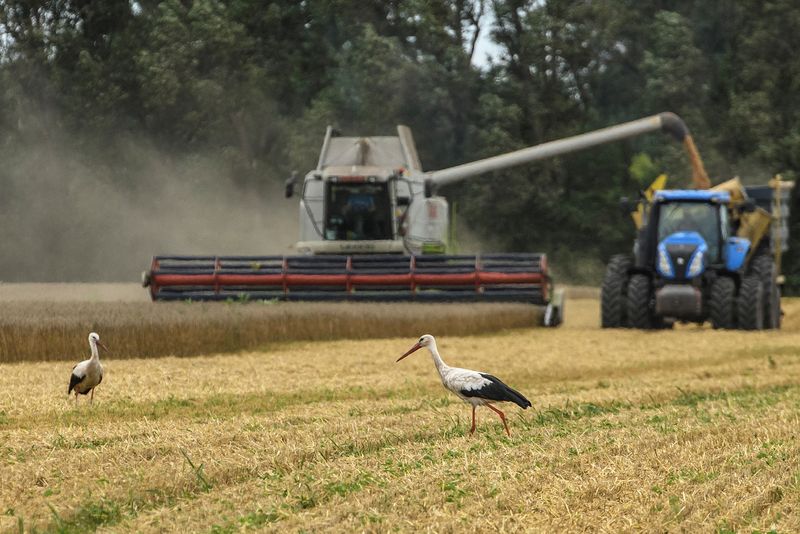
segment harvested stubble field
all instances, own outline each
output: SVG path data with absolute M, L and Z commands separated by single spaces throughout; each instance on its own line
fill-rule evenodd
M 440 348 L 448 363 L 494 372 L 529 396 L 535 406 L 525 412 L 508 406 L 512 437 L 506 439 L 498 419 L 488 410 L 479 410 L 477 435 L 469 437 L 469 408 L 442 390 L 427 352 L 394 364 L 415 338 L 278 344 L 259 352 L 179 358 L 105 360 L 107 375 L 92 406 L 76 407 L 64 397 L 70 365 L 63 361 L 3 364 L 0 397 L 0 529 L 72 532 L 95 530 L 148 532 L 327 531 L 603 531 L 800 531 L 800 302 L 786 300 L 786 328 L 780 332 L 726 332 L 688 327 L 649 333 L 597 329 L 597 300 L 569 301 L 567 324 L 561 329 L 520 329 L 469 337 L 440 336 Z

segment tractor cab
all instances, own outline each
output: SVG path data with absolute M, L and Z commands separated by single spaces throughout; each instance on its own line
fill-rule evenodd
M 635 268 L 642 273 L 637 279 L 642 288 L 635 288 L 634 304 L 651 309 L 653 313 L 649 315 L 648 324 L 660 324 L 667 320 L 686 320 L 702 322 L 708 314 L 710 304 L 708 291 L 721 273 L 736 273 L 741 270 L 751 243 L 745 238 L 733 237 L 730 218 L 730 195 L 727 191 L 661 190 L 655 192 L 648 210 L 647 224 L 642 226 L 637 244 Z
M 701 278 L 709 266 L 730 271 L 739 270 L 750 247 L 749 240 L 733 236 L 729 214 L 730 194 L 723 191 L 672 190 L 655 192 L 649 212 L 649 222 L 641 229 L 645 248 L 637 255 L 638 265 L 654 265 L 657 275 L 662 281 L 686 283 Z

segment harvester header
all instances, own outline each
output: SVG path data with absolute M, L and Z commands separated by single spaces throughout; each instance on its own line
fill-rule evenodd
M 489 254 L 485 255 L 454 255 L 406 256 L 398 255 L 241 256 L 237 257 L 189 256 L 158 256 L 153 259 L 150 272 L 158 274 L 148 282 L 153 300 L 226 300 L 239 298 L 294 301 L 417 301 L 421 302 L 452 301 L 464 302 L 485 301 L 525 302 L 544 306 L 549 300 L 546 258 L 543 254 Z

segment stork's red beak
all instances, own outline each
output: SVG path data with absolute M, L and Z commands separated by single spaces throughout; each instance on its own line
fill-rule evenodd
M 396 360 L 396 363 L 400 361 L 422 347 L 423 346 L 418 343 L 417 343 L 409 349 L 406 353 Z
M 110 352 L 110 351 L 103 343 L 98 340 L 96 341 L 97 345 L 103 348 L 106 352 Z

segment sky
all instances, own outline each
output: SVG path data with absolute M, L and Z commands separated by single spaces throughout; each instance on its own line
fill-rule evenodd
M 472 59 L 472 64 L 479 68 L 485 68 L 489 66 L 488 56 L 492 56 L 496 61 L 501 50 L 499 46 L 490 39 L 490 34 L 495 22 L 495 18 L 492 9 L 488 9 L 484 15 L 485 19 L 476 46 L 475 52 Z

